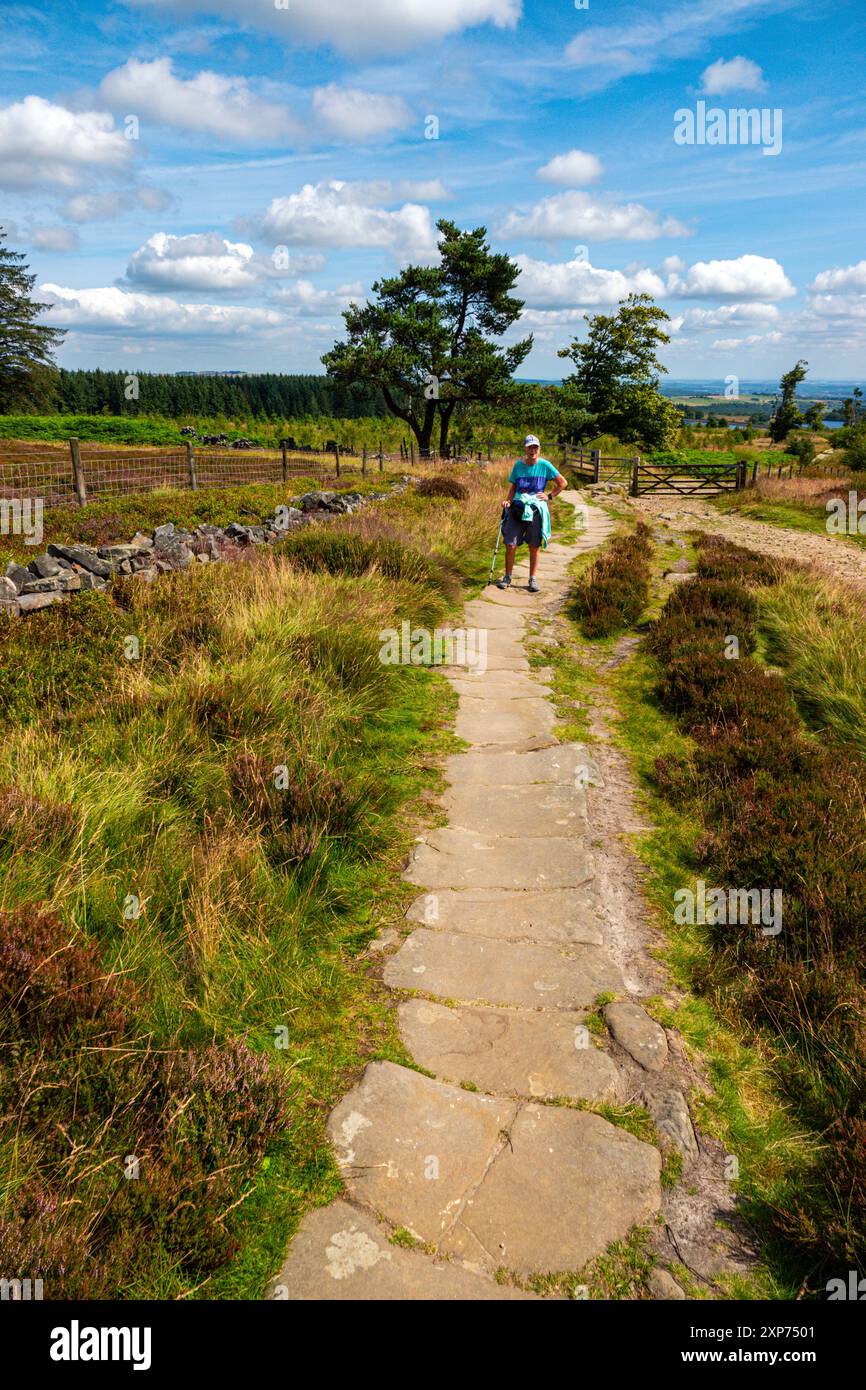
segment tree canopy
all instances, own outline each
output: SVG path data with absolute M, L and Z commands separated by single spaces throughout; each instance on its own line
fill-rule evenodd
M 650 447 L 661 447 L 672 441 L 681 423 L 680 411 L 658 391 L 659 376 L 667 371 L 657 359 L 657 349 L 671 341 L 662 326 L 670 317 L 647 294 L 631 294 L 619 307 L 615 315 L 583 315 L 590 327 L 585 341 L 576 339 L 557 355 L 571 360 L 577 369 L 563 384 L 584 395 L 586 411 L 594 418 L 595 429 L 616 435 L 624 442 L 643 442 Z
M 524 304 L 511 294 L 520 273 L 508 255 L 491 253 L 483 226 L 466 233 L 445 218 L 438 222 L 440 264 L 431 267 L 409 266 L 396 276 L 378 281 L 371 287 L 375 297 L 362 306 L 353 303 L 344 313 L 347 336 L 321 358 L 330 377 L 344 384 L 363 380 L 379 387 L 389 410 L 408 424 L 422 452 L 428 451 L 438 423 L 438 449 L 444 454 L 455 409 L 473 403 L 503 403 L 514 394 L 513 373 L 532 348 L 531 336 L 507 348 L 495 343 L 519 317 Z
M 50 395 L 51 377 L 54 369 L 53 352 L 65 336 L 63 331 L 36 322 L 37 317 L 52 305 L 33 300 L 31 296 L 36 277 L 28 273 L 26 257 L 5 247 L 6 234 L 0 230 L 0 412 L 8 412 L 23 404 L 45 400 Z
M 780 384 L 780 401 L 769 427 L 771 439 L 775 442 L 783 442 L 791 430 L 799 427 L 803 422 L 803 416 L 796 402 L 796 387 L 806 378 L 809 363 L 801 358 L 791 370 L 782 376 Z

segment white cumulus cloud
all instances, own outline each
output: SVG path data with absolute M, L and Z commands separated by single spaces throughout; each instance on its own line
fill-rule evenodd
M 324 130 L 342 140 L 361 141 L 387 135 L 408 125 L 412 119 L 412 112 L 402 97 L 344 87 L 335 82 L 315 90 L 313 97 L 313 109 L 320 125 Z
M 72 188 L 94 172 L 117 174 L 126 169 L 131 153 L 131 144 L 115 126 L 112 115 L 101 111 L 74 112 L 32 94 L 0 110 L 0 187 L 23 188 L 43 184 Z
M 141 5 L 159 5 L 179 13 L 203 12 L 220 15 L 240 25 L 264 29 L 294 48 L 299 42 L 317 46 L 324 43 L 349 56 L 399 52 L 426 45 L 469 28 L 489 23 L 500 29 L 515 27 L 521 15 L 521 0 L 291 0 L 277 8 L 274 0 L 136 0 Z
M 713 349 L 726 350 L 732 350 L 769 344 L 774 346 L 783 340 L 783 334 L 777 330 L 764 334 L 753 334 L 745 337 L 720 339 L 715 340 L 711 345 Z
M 866 259 L 847 267 L 839 267 L 823 271 L 818 274 L 809 290 L 816 293 L 831 291 L 866 291 Z
M 760 92 L 766 88 L 763 72 L 759 65 L 741 55 L 729 60 L 719 59 L 704 70 L 701 80 L 703 92 L 708 95 L 724 95 L 736 91 L 747 91 Z
M 656 298 L 664 294 L 664 283 L 656 273 L 646 268 L 636 268 L 631 273 L 594 267 L 587 260 L 574 260 L 562 263 L 551 263 L 517 254 L 513 259 L 521 273 L 515 292 L 532 308 L 567 308 L 571 306 L 613 305 L 633 293 L 647 293 Z
M 126 270 L 126 278 L 130 283 L 160 289 L 214 290 L 235 291 L 253 288 L 259 278 L 253 266 L 253 248 L 245 243 L 231 243 L 214 232 L 177 236 L 159 232 L 151 237 L 131 257 Z
M 132 59 L 105 75 L 99 87 L 99 96 L 104 103 L 114 109 L 137 115 L 142 123 L 150 121 L 186 132 L 205 133 L 239 141 L 255 140 L 266 146 L 299 134 L 299 127 L 285 107 L 256 98 L 245 77 L 226 76 L 205 70 L 188 79 L 179 78 L 173 72 L 171 58 L 165 57 L 147 61 Z
M 589 242 L 650 240 L 665 236 L 689 236 L 689 229 L 673 218 L 660 218 L 658 214 L 637 203 L 617 205 L 576 190 L 570 190 L 541 200 L 526 213 L 510 212 L 498 234 L 503 237 L 518 235 L 548 239 L 580 237 Z
M 578 188 L 598 178 L 602 172 L 601 162 L 595 155 L 576 149 L 555 156 L 538 170 L 538 176 L 545 181 L 569 187 Z
M 673 271 L 668 278 L 669 293 L 688 298 L 730 298 L 775 301 L 791 297 L 796 293 L 783 268 L 775 259 L 745 253 L 736 259 L 699 261 L 682 271 Z
M 49 315 L 53 325 L 84 330 L 120 329 L 145 334 L 154 333 L 183 336 L 201 334 L 249 334 L 286 326 L 285 316 L 271 309 L 181 302 L 166 296 L 129 292 L 117 287 L 71 288 L 45 282 L 39 286 L 40 295 L 54 304 Z
M 436 258 L 437 238 L 429 209 L 421 204 L 408 202 L 393 210 L 378 206 L 367 200 L 370 191 L 338 180 L 304 185 L 299 192 L 273 199 L 260 225 L 260 235 L 270 244 L 300 245 L 316 247 L 384 248 L 399 261 L 430 261 Z
M 756 323 L 766 323 L 778 321 L 781 313 L 776 305 L 758 301 L 719 306 L 711 309 L 693 308 L 686 311 L 683 317 L 687 327 L 696 329 L 740 326 Z
M 319 289 L 308 280 L 300 279 L 273 292 L 273 298 L 291 308 L 300 316 L 314 316 L 334 314 L 348 307 L 350 303 L 360 301 L 364 296 L 364 286 L 359 282 L 340 286 L 335 289 Z

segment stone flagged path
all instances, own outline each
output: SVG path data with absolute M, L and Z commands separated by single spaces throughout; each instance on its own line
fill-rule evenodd
M 272 1296 L 293 1299 L 398 1299 L 475 1300 L 533 1298 L 494 1277 L 500 1269 L 522 1276 L 575 1272 L 657 1213 L 661 1204 L 659 1150 L 597 1114 L 573 1108 L 576 1102 L 618 1102 L 639 1096 L 641 1082 L 666 1064 L 665 1033 L 627 995 L 620 971 L 605 950 L 605 916 L 595 888 L 585 788 L 601 781 L 586 747 L 556 742 L 549 688 L 530 670 L 532 623 L 551 617 L 568 589 L 567 568 L 577 554 L 600 545 L 613 529 L 607 514 L 586 507 L 587 525 L 574 546 L 553 542 L 541 558 L 539 596 L 525 590 L 527 563 L 517 565 L 512 590 L 488 589 L 465 609 L 465 625 L 487 631 L 487 666 L 483 672 L 451 667 L 447 674 L 459 696 L 456 731 L 471 747 L 446 760 L 448 825 L 423 835 L 403 876 L 420 890 L 405 920 L 414 929 L 384 962 L 384 982 L 400 994 L 399 1027 L 406 1048 L 423 1072 L 385 1062 L 374 1062 L 330 1116 L 328 1133 L 343 1175 L 346 1197 L 305 1217 L 274 1283 Z M 608 1009 L 609 1038 L 585 1023 L 601 993 L 619 996 Z M 672 1134 L 689 1122 L 662 1110 L 658 1118 Z M 419 1248 L 407 1248 L 388 1239 L 395 1231 Z M 565 492 L 562 499 L 581 507 L 580 494 Z

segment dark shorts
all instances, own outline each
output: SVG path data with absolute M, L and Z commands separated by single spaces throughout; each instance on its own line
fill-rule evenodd
M 532 507 L 532 521 L 525 522 L 516 517 L 510 508 L 506 514 L 502 528 L 502 537 L 506 546 L 519 545 L 524 543 L 534 548 L 539 548 L 542 543 L 542 521 L 541 514 L 538 508 Z

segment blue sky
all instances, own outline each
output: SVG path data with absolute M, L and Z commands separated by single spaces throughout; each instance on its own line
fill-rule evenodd
M 412 0 L 82 0 L 31 7 L 6 3 L 0 15 L 0 223 L 28 258 L 66 336 L 61 365 L 156 370 L 207 368 L 313 372 L 342 327 L 341 308 L 404 263 L 435 261 L 435 219 L 488 227 L 492 244 L 516 258 L 526 308 L 513 336 L 536 336 L 522 374 L 555 378 L 562 370 L 555 351 L 583 331 L 583 312 L 608 312 L 632 289 L 651 292 L 672 317 L 672 340 L 664 359 L 673 377 L 774 377 L 804 356 L 814 377 L 863 377 L 866 340 L 866 104 L 863 0 L 665 0 L 637 5 L 615 0 Z M 739 125 L 729 111 L 764 111 L 764 128 Z

